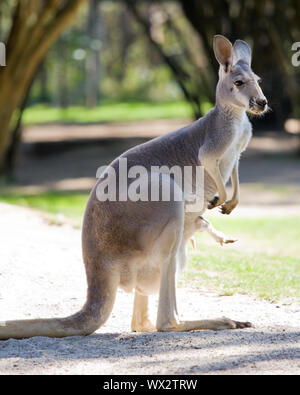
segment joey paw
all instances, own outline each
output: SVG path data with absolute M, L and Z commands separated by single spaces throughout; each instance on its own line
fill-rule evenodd
M 228 244 L 233 243 L 237 241 L 237 239 L 229 238 L 224 238 L 221 243 L 221 245 L 226 244 Z

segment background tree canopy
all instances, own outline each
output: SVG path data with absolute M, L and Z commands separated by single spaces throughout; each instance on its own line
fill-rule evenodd
M 233 41 L 238 38 L 246 40 L 253 47 L 253 69 L 263 78 L 263 88 L 273 110 L 264 121 L 264 126 L 280 129 L 288 117 L 299 117 L 299 82 L 300 68 L 292 65 L 292 44 L 299 39 L 300 4 L 298 0 L 275 1 L 271 0 L 263 2 L 256 0 L 212 0 L 208 1 L 192 0 L 147 1 L 123 0 L 116 1 L 98 0 L 39 1 L 31 0 L 0 1 L 0 41 L 6 43 L 7 67 L 0 67 L 1 104 L 0 149 L 0 172 L 4 173 L 12 168 L 17 144 L 20 138 L 21 113 L 26 106 L 41 106 L 65 108 L 74 105 L 82 105 L 88 108 L 100 106 L 113 101 L 134 101 L 167 102 L 185 99 L 190 104 L 194 117 L 202 116 L 213 104 L 218 67 L 212 51 L 212 39 L 215 34 L 222 34 Z M 257 126 L 262 126 L 256 119 Z

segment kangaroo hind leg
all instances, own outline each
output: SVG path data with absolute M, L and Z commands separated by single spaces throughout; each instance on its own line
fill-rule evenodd
M 203 330 L 214 330 L 233 329 L 250 327 L 253 325 L 248 322 L 241 322 L 232 320 L 225 317 L 207 320 L 183 321 L 179 320 L 177 309 L 176 294 L 176 275 L 179 262 L 179 248 L 181 240 L 176 240 L 168 258 L 162 266 L 161 281 L 160 287 L 159 302 L 157 318 L 157 331 L 180 331 Z
M 155 326 L 151 323 L 148 314 L 148 296 L 140 294 L 137 290 L 135 292 L 134 303 L 133 318 L 132 316 L 131 328 L 133 332 L 151 332 L 156 331 L 156 330 Z

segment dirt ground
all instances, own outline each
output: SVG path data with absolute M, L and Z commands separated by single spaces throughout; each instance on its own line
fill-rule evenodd
M 0 341 L 0 374 L 249 374 L 300 374 L 300 308 L 299 304 L 271 303 L 246 295 L 220 296 L 210 292 L 180 288 L 178 292 L 179 313 L 183 319 L 198 319 L 225 316 L 238 320 L 252 321 L 256 328 L 231 331 L 203 331 L 187 333 L 162 333 L 134 334 L 130 332 L 130 323 L 133 304 L 133 295 L 119 291 L 113 312 L 106 324 L 91 336 L 60 339 L 38 338 L 19 340 Z M 29 210 L 0 203 L 0 321 L 21 318 L 51 317 L 66 316 L 79 310 L 84 302 L 86 289 L 85 276 L 81 256 L 80 231 L 68 226 L 51 226 L 37 213 Z M 43 137 L 33 129 L 26 130 L 13 188 L 19 191 L 38 191 L 51 189 L 88 191 L 94 183 L 97 167 L 108 163 L 118 154 L 149 137 L 179 127 L 184 121 L 175 121 L 162 127 L 148 122 L 137 127 L 127 125 L 127 139 L 120 138 L 118 128 L 112 129 L 106 124 L 98 131 L 94 128 L 85 127 L 85 139 L 79 131 L 66 128 L 55 132 L 49 127 L 43 127 Z M 260 137 L 255 137 L 241 162 L 242 203 L 234 215 L 281 215 L 285 213 L 300 213 L 300 162 L 294 155 L 295 139 L 287 136 L 268 133 Z M 292 193 L 276 193 L 271 189 L 255 191 L 251 183 L 259 183 L 272 187 L 281 184 Z M 151 299 L 151 315 L 154 322 L 157 306 L 157 296 Z
M 39 337 L 33 339 L 0 341 L 0 374 L 186 374 L 300 374 L 300 306 L 296 304 L 286 305 L 282 303 L 274 304 L 245 295 L 219 296 L 213 293 L 180 288 L 178 292 L 179 313 L 183 319 L 195 319 L 225 316 L 238 320 L 252 321 L 256 328 L 230 331 L 202 331 L 187 333 L 130 333 L 130 323 L 134 295 L 119 291 L 113 312 L 106 324 L 91 336 L 54 339 Z M 28 210 L 0 204 L 0 215 L 1 219 L 0 236 L 2 243 L 0 253 L 0 321 L 19 318 L 51 317 L 68 315 L 77 311 L 84 302 L 86 285 L 80 250 L 80 231 L 67 226 L 50 226 L 38 215 Z M 151 317 L 154 322 L 158 299 L 154 296 L 151 300 Z

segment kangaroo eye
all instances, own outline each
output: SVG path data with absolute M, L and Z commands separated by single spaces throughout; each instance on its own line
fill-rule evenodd
M 258 84 L 261 84 L 262 83 L 262 79 L 260 78 L 257 80 Z
M 233 83 L 237 86 L 240 86 L 244 84 L 244 82 L 240 80 L 236 81 Z

